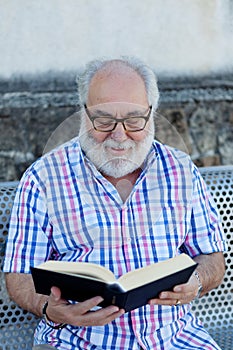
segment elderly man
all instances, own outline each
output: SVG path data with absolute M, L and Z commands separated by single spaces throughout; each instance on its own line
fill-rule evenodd
M 196 168 L 186 154 L 154 141 L 154 124 L 153 115 L 157 107 L 159 94 L 155 77 L 151 69 L 137 59 L 120 59 L 105 61 L 95 61 L 90 63 L 78 81 L 80 103 L 82 106 L 80 136 L 45 155 L 31 166 L 25 173 L 18 189 L 12 213 L 4 270 L 10 295 L 20 306 L 42 317 L 35 333 L 35 348 L 80 349 L 191 349 L 219 349 L 218 345 L 214 342 L 190 310 L 190 302 L 219 285 L 223 277 L 225 269 L 223 254 L 225 243 L 216 208 Z M 29 268 L 50 259 L 73 261 L 87 261 L 108 267 L 118 277 L 127 271 L 176 256 L 183 252 L 187 253 L 199 264 L 196 271 L 186 284 L 178 285 L 171 291 L 164 290 L 157 298 L 148 301 L 147 305 L 127 313 L 115 306 L 103 308 L 98 307 L 102 300 L 100 296 L 79 303 L 63 300 L 59 288 L 53 286 L 49 297 L 35 293 Z

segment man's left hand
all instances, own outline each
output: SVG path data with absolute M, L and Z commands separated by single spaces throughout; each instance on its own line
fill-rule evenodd
M 193 275 L 192 275 L 187 283 L 178 285 L 174 287 L 173 291 L 164 291 L 160 293 L 159 298 L 155 298 L 150 300 L 149 303 L 151 305 L 170 305 L 170 306 L 190 303 L 196 297 L 198 293 L 198 283 L 197 278 Z

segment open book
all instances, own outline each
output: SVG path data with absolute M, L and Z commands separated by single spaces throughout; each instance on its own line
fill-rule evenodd
M 42 294 L 49 295 L 52 286 L 60 287 L 63 298 L 68 300 L 83 301 L 98 295 L 105 299 L 100 306 L 116 305 L 123 309 L 127 312 L 146 304 L 152 298 L 156 298 L 161 291 L 172 290 L 175 285 L 187 282 L 192 273 L 198 264 L 186 254 L 182 254 L 162 262 L 152 264 L 129 272 L 116 279 L 113 273 L 104 267 L 96 264 L 83 262 L 54 261 L 50 260 L 36 267 L 31 267 L 31 271 L 35 287 L 36 292 Z

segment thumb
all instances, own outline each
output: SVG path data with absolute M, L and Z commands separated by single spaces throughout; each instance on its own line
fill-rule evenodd
M 51 288 L 51 295 L 50 295 L 53 300 L 57 302 L 61 299 L 61 292 L 59 288 L 54 286 Z

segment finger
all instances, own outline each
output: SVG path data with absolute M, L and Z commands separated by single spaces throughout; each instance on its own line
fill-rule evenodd
M 59 288 L 54 286 L 51 289 L 51 293 L 48 299 L 48 303 L 46 311 L 47 318 L 52 321 L 59 323 L 65 323 L 63 320 L 66 313 L 65 308 L 70 305 L 69 304 L 66 300 L 61 298 L 61 292 Z
M 165 305 L 170 306 L 177 305 L 177 301 L 179 300 L 181 302 L 178 304 L 182 303 L 180 299 L 160 299 L 156 298 L 157 299 L 150 299 L 148 303 L 150 304 L 148 305 Z
M 186 292 L 188 291 L 184 292 L 183 291 L 181 292 L 163 292 L 159 295 L 159 299 L 166 300 L 174 300 L 176 301 L 177 299 L 182 300 L 188 300 L 193 297 L 192 296 L 193 292 L 192 291 Z
M 61 298 L 61 292 L 59 288 L 54 286 L 51 288 L 51 296 L 54 300 L 55 301 L 59 301 Z
M 49 297 L 49 304 L 56 305 L 65 304 L 65 305 L 69 304 L 66 300 L 61 297 L 61 290 L 57 287 L 53 286 L 51 289 L 51 293 Z
M 76 308 L 77 308 L 79 314 L 83 315 L 85 314 L 93 308 L 99 305 L 104 299 L 102 297 L 98 296 L 97 296 L 82 302 L 80 302 L 76 304 Z
M 181 297 L 181 294 L 180 293 L 168 292 L 167 291 L 165 292 L 160 293 L 159 298 L 159 299 L 163 299 L 163 300 L 167 299 L 171 299 L 172 301 L 172 299 L 176 300 L 177 298 Z
M 182 293 L 177 293 L 166 291 L 161 293 L 160 292 L 159 298 L 155 298 L 150 300 L 149 303 L 151 305 L 168 305 L 172 306 L 173 305 L 177 305 L 178 301 L 179 303 L 180 304 L 182 300 L 184 301 L 187 296 L 188 295 L 186 295 Z
M 175 287 L 174 288 L 173 290 L 176 296 L 179 294 L 179 298 L 185 300 L 183 301 L 189 302 L 193 300 L 196 297 L 198 289 L 194 284 L 194 287 L 191 283 L 189 284 L 179 285 Z
M 85 326 L 102 326 L 106 324 L 111 322 L 118 317 L 125 313 L 124 309 L 119 309 L 118 307 L 114 306 L 109 306 L 109 307 L 101 309 L 97 311 L 91 312 L 86 313 L 82 318 L 82 324 Z
M 125 313 L 125 310 L 124 309 L 120 309 L 116 312 L 114 312 L 107 315 L 103 315 L 105 316 L 102 318 L 100 318 L 98 325 L 102 325 L 102 326 L 111 322 L 117 318 L 121 316 Z
M 168 292 L 170 291 L 162 292 L 159 296 L 159 298 L 153 299 L 153 303 L 152 301 L 151 304 L 166 305 L 177 305 L 177 301 L 180 301 L 182 305 L 190 302 L 194 299 L 195 296 L 193 290 L 185 290 L 184 292 L 182 288 L 182 292 L 176 293 L 178 292 Z M 178 290 L 180 290 L 179 287 Z
M 193 290 L 195 286 L 194 287 L 192 283 L 188 283 L 184 284 L 178 285 L 173 288 L 173 292 L 178 293 L 176 292 L 181 293 L 191 293 Z

